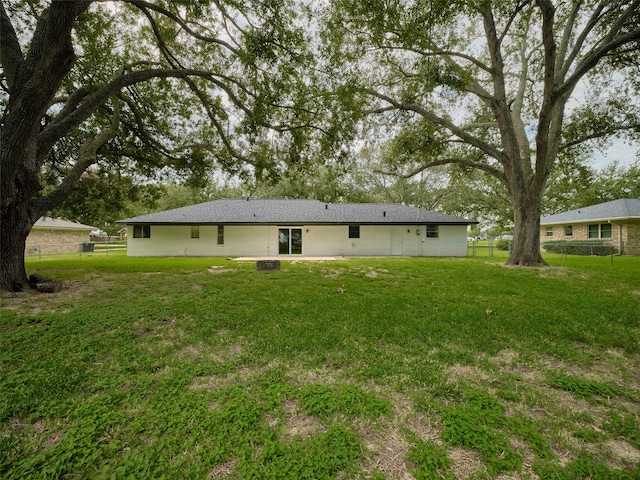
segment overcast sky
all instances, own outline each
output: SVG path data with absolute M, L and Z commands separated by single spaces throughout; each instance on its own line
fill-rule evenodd
M 616 161 L 622 166 L 629 166 L 637 157 L 640 145 L 631 145 L 628 143 L 620 140 L 615 143 L 604 153 L 596 152 L 593 157 L 592 166 L 599 170 L 607 166 Z

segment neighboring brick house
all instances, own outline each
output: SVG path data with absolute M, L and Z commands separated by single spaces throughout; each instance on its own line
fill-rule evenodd
M 640 198 L 633 199 L 621 199 L 544 217 L 540 219 L 541 231 L 541 242 L 552 241 L 574 241 L 597 240 L 618 248 L 621 253 L 628 255 L 640 255 Z
M 71 253 L 79 252 L 82 244 L 90 241 L 90 232 L 97 229 L 96 227 L 84 225 L 79 223 L 58 219 L 46 217 L 41 217 L 34 225 L 26 240 L 25 255 Z

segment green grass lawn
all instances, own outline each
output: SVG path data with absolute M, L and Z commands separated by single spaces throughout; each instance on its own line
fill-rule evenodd
M 201 258 L 130 258 L 115 254 L 28 259 L 27 270 L 65 281 L 61 294 L 18 295 L 0 299 L 0 478 L 140 478 L 441 479 L 471 478 L 640 479 L 640 258 L 545 257 L 555 267 L 542 269 L 504 268 L 504 255 L 451 259 L 352 259 L 327 262 L 283 262 L 281 271 L 256 271 L 255 263 Z

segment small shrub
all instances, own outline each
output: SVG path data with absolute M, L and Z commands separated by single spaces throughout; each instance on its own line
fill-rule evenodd
M 502 239 L 498 239 L 494 244 L 497 249 L 502 251 L 506 251 L 510 250 L 511 240 Z
M 551 253 L 586 256 L 605 256 L 618 253 L 618 249 L 611 245 L 605 244 L 605 242 L 600 240 L 589 240 L 585 241 L 551 241 L 543 243 L 543 247 L 547 252 Z

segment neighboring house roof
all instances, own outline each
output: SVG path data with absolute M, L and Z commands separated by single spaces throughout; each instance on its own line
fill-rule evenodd
M 35 229 L 63 230 L 95 230 L 96 227 L 85 225 L 80 223 L 54 218 L 46 217 L 42 217 L 36 221 L 32 228 Z
M 423 209 L 397 204 L 339 204 L 325 203 L 315 200 L 223 199 L 118 221 L 117 223 L 134 224 L 289 224 L 448 224 L 464 225 L 478 223 L 475 221 L 429 211 Z
M 576 223 L 610 221 L 619 221 L 633 219 L 640 219 L 640 197 L 633 199 L 620 199 L 574 210 L 543 217 L 540 220 L 541 225 L 560 224 Z

